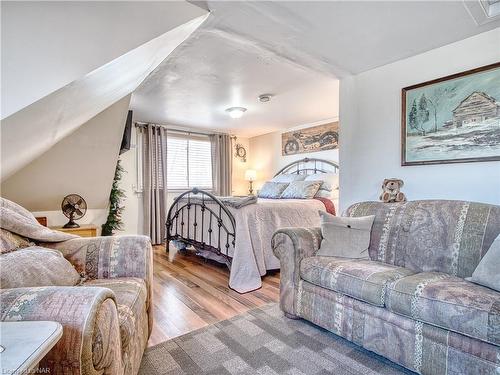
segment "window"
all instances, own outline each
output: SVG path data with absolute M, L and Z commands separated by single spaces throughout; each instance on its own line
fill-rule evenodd
M 212 184 L 211 144 L 208 137 L 198 136 L 179 136 L 175 134 L 169 134 L 167 138 L 167 186 L 168 190 L 184 190 L 196 187 L 204 189 L 212 189 Z

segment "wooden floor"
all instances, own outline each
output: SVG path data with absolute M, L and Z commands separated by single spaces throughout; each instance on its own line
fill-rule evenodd
M 227 267 L 212 261 L 206 261 L 192 253 L 185 255 L 178 254 L 173 262 L 169 262 L 164 247 L 156 246 L 154 250 L 154 279 L 153 286 L 154 320 L 153 330 L 148 345 L 152 346 L 169 339 L 189 332 L 221 320 L 227 319 L 250 309 L 278 301 L 279 291 L 279 271 L 273 272 L 263 277 L 263 285 L 261 289 L 244 294 L 240 294 L 228 288 L 228 277 L 229 273 Z

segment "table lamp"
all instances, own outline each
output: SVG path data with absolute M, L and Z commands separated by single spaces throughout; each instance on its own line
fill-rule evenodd
M 245 180 L 248 181 L 249 181 L 249 195 L 253 195 L 253 181 L 257 180 L 256 179 L 256 171 L 254 170 L 249 169 L 245 171 Z

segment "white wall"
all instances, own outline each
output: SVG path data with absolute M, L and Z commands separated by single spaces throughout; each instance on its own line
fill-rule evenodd
M 244 195 L 248 194 L 248 183 L 245 179 L 245 171 L 252 168 L 250 161 L 250 148 L 249 139 L 247 138 L 238 137 L 236 141 L 233 140 L 233 164 L 232 181 L 232 185 L 233 195 Z M 243 162 L 240 158 L 234 157 L 235 153 L 235 144 L 240 144 L 246 149 L 247 155 L 246 162 Z
M 31 211 L 60 211 L 61 202 L 64 196 L 73 193 L 81 195 L 86 201 L 89 209 L 105 209 L 108 204 L 111 187 L 130 101 L 130 95 L 127 95 L 85 123 L 74 132 L 64 138 L 35 160 L 1 183 L 2 196 L 16 202 Z
M 334 118 L 328 120 L 307 124 L 277 132 L 270 133 L 255 137 L 250 138 L 249 142 L 250 148 L 250 164 L 249 168 L 255 169 L 257 173 L 257 179 L 254 185 L 254 189 L 259 189 L 265 181 L 269 180 L 284 166 L 294 161 L 308 157 L 326 159 L 335 162 L 339 162 L 339 149 L 332 150 L 320 151 L 312 153 L 305 153 L 292 155 L 282 156 L 281 134 L 292 130 L 296 130 L 326 123 L 338 120 Z M 342 129 L 342 124 L 340 124 L 338 129 Z
M 383 179 L 389 177 L 398 177 L 405 181 L 404 191 L 410 200 L 439 198 L 468 200 L 500 204 L 500 162 L 490 162 L 401 167 L 400 148 L 401 89 L 407 86 L 500 61 L 500 28 L 434 50 L 341 80 L 340 87 L 340 122 L 341 126 L 340 147 L 340 203 L 342 211 L 354 202 L 368 200 L 378 200 Z

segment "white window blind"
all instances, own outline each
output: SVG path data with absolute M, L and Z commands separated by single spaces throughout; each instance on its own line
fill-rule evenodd
M 211 150 L 211 145 L 208 137 L 204 137 L 196 136 L 197 137 L 170 135 L 167 136 L 167 188 L 170 190 L 181 190 L 196 187 L 204 189 L 212 189 L 212 173 Z

